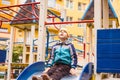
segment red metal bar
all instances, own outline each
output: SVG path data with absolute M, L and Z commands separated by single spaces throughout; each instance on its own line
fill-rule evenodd
M 37 17 L 35 18 L 40 18 L 28 10 L 21 7 L 20 8 L 29 13 L 35 16 Z
M 2 20 L 2 22 L 11 22 L 7 20 L 6 20 Z
M 93 20 L 83 20 L 79 21 L 74 21 L 62 22 L 51 22 L 47 23 L 46 21 L 45 25 L 49 25 L 60 24 L 69 24 L 82 23 L 93 23 L 95 21 Z
M 16 19 L 10 21 L 19 21 L 30 20 L 36 20 L 38 18 L 29 18 L 31 19 L 25 18 L 21 18 L 23 19 L 18 19 L 20 20 Z
M 54 23 L 54 27 L 58 30 L 60 29 L 58 28 L 57 27 Z M 54 22 L 54 18 L 52 18 L 53 23 Z
M 30 19 L 30 18 L 16 11 L 12 9 L 8 8 L 10 10 L 20 15 L 29 19 Z M 19 19 L 19 18 L 18 17 L 18 19 Z
M 11 20 L 7 18 L 0 15 L 0 17 L 5 18 L 7 20 L 2 20 L 2 22 L 6 22 L 15 21 L 19 21 L 32 20 L 36 20 L 38 18 L 32 18 L 28 19 L 28 18 L 17 19 Z
M 2 25 L 2 21 L 0 19 L 0 29 Z
M 11 7 L 17 7 L 29 5 L 34 4 L 40 4 L 40 2 L 31 2 L 33 3 L 29 3 L 17 5 L 10 6 L 0 7 L 0 9 Z
M 0 15 L 0 17 L 1 17 L 7 20 L 8 22 L 11 21 L 11 20 L 5 17 Z M 3 22 L 2 19 L 1 21 Z M 5 22 L 6 22 L 6 21 L 5 20 Z
M 74 38 L 74 40 L 80 42 L 82 45 L 83 43 L 83 51 L 84 49 L 83 57 L 85 60 L 86 56 L 86 44 L 81 42 L 79 39 Z
M 34 6 L 36 5 L 32 4 L 32 11 L 35 17 L 38 18 L 39 18 L 37 15 L 35 11 L 35 7 Z
M 21 19 L 20 19 L 16 17 L 15 18 L 17 19 L 13 20 L 10 20 L 6 18 L 2 16 L 4 18 L 8 20 L 4 20 L 3 22 L 5 22 L 9 21 L 7 22 L 12 21 L 17 21 L 21 20 L 19 21 L 26 20 L 34 20 L 34 19 L 38 20 L 39 18 L 34 11 L 34 8 L 33 8 L 35 4 L 40 4 L 40 2 L 32 2 L 34 3 L 29 3 L 18 5 L 8 6 L 4 7 L 0 7 L 1 10 L 0 11 L 3 13 L 12 17 L 14 17 L 14 16 L 3 11 L 4 8 L 7 8 L 12 11 L 20 15 L 26 17 Z M 30 13 L 36 17 L 37 18 L 30 18 L 12 9 L 10 8 L 13 7 L 18 7 L 23 8 L 20 6 L 28 6 L 26 5 L 31 5 L 33 10 L 33 13 L 29 11 L 29 13 Z M 24 10 L 28 12 L 27 10 L 23 9 Z
M 12 15 L 7 13 L 2 10 L 0 10 L 0 12 L 4 13 L 12 17 L 15 17 Z
M 79 40 L 80 39 L 75 38 L 74 39 L 74 40 L 80 42 L 81 44 L 85 44 L 83 43 Z
M 94 53 L 92 52 L 93 57 L 94 55 Z
M 54 16 L 49 16 L 49 14 L 47 18 L 57 18 Z
M 84 51 L 83 57 L 85 60 L 86 55 L 85 57 L 86 53 L 86 45 L 87 44 L 83 43 L 83 47 Z
M 36 8 L 39 12 L 39 7 L 38 9 L 35 5 L 35 10 Z

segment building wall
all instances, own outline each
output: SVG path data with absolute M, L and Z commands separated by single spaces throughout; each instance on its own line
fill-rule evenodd
M 80 20 L 82 16 L 83 15 L 86 8 L 89 2 L 89 0 L 72 0 L 72 3 L 71 0 L 68 0 L 68 3 L 67 0 L 56 0 L 55 10 L 57 10 L 61 12 L 62 15 L 64 10 L 66 14 L 64 16 L 64 20 L 67 21 L 78 21 L 78 19 Z M 60 26 L 59 28 L 62 26 L 63 26 L 67 27 L 71 35 L 75 37 L 82 36 L 83 36 L 84 39 L 85 34 L 84 32 L 86 28 L 84 24 L 67 24 L 69 25 L 58 25 Z M 15 29 L 15 42 L 20 42 L 20 41 L 22 42 L 23 41 L 23 37 L 24 35 L 23 31 L 19 30 L 20 29 Z M 73 38 L 73 42 L 76 48 L 76 49 L 83 50 L 83 44 L 79 43 L 81 42 L 75 41 Z M 54 27 L 53 25 L 51 29 L 49 29 L 50 34 L 52 34 L 57 35 L 57 31 Z M 14 0 L 10 0 L 10 5 L 19 4 L 21 4 L 21 1 L 19 0 L 20 1 L 16 0 L 18 1 Z M 6 24 L 1 25 L 5 28 L 8 28 L 10 32 L 10 25 L 8 23 Z M 26 58 L 27 57 L 28 60 L 29 58 L 29 54 L 28 52 L 30 51 L 27 51 L 26 55 L 27 54 Z M 59 38 L 56 36 L 52 38 L 50 38 L 56 40 Z M 37 33 L 38 33 L 36 30 L 35 35 L 36 33 L 35 38 L 39 37 L 38 36 Z M 1 4 L 3 5 L 1 6 L 9 6 L 7 5 Z M 79 6 L 79 11 L 78 8 L 78 4 Z M 57 20 L 55 21 L 60 21 L 58 20 Z M 28 49 L 30 48 L 28 47 L 27 47 Z M 27 62 L 29 61 L 27 60 L 26 60 Z M 79 27 L 77 26 L 79 25 Z
M 0 38 L 3 39 L 8 39 L 9 41 L 10 35 L 10 24 L 9 23 L 11 22 L 2 22 L 2 25 L 0 27 Z M 14 0 L 0 0 L 0 7 L 9 6 L 15 4 Z M 9 16 L 4 13 L 0 12 L 0 15 L 9 19 L 13 18 Z M 14 14 L 9 10 L 5 9 L 4 9 L 1 10 L 3 11 L 12 15 Z M 0 39 L 0 43 L 4 45 L 8 45 L 7 44 L 7 41 L 5 40 L 6 41 L 1 41 Z M 0 17 L 0 20 L 3 20 L 5 18 Z M 6 49 L 6 46 L 5 47 L 3 46 L 0 46 L 1 48 L 4 47 L 4 49 Z M 17 0 L 15 0 L 15 1 L 16 1 Z
M 0 7 L 5 6 L 10 6 L 16 4 L 16 1 L 18 0 L 0 0 Z M 3 23 L 1 27 L 3 28 L 7 28 L 9 33 L 10 31 L 10 27 L 9 22 L 7 23 Z M 12 19 L 13 18 L 9 16 L 4 13 L 1 12 L 0 15 L 7 16 L 8 19 Z M 3 10 L 10 14 L 15 15 L 9 10 Z M 0 16 L 0 18 L 1 18 L 1 17 Z
M 90 1 L 88 0 L 56 0 L 56 5 L 58 5 L 62 7 L 60 11 L 61 11 L 61 15 L 64 14 L 63 11 L 65 11 L 64 19 L 64 21 L 76 21 L 80 20 L 84 13 L 86 8 L 87 8 L 87 4 L 88 5 Z M 86 28 L 86 24 L 70 24 L 62 25 L 61 23 L 60 27 L 66 27 L 68 30 L 70 34 L 71 35 L 75 37 L 82 36 L 80 37 L 84 37 L 82 38 L 85 39 L 86 32 L 85 34 Z M 84 41 L 81 43 L 78 41 L 74 40 L 74 38 L 72 38 L 72 41 L 75 46 L 75 48 L 83 51 L 84 45 L 83 47 L 83 43 Z M 58 38 L 57 37 L 53 38 L 57 40 Z M 78 8 L 79 6 L 79 10 Z
M 51 1 L 56 1 L 55 7 L 53 7 L 55 11 L 57 10 L 61 12 L 62 15 L 64 10 L 66 14 L 64 16 L 64 21 L 76 21 L 80 20 L 83 15 L 85 11 L 85 10 L 90 2 L 90 0 L 53 0 Z M 88 27 L 86 27 L 86 24 L 67 24 L 65 25 L 59 25 L 59 28 L 62 27 L 62 26 L 67 28 L 72 36 L 76 37 L 80 36 L 79 37 L 81 36 L 83 38 L 83 42 L 81 43 L 80 42 L 73 39 L 72 40 L 74 41 L 72 41 L 75 46 L 75 48 L 83 51 L 84 46 L 83 45 L 82 43 L 84 43 L 86 41 L 87 44 L 86 45 L 87 47 L 86 48 L 87 50 L 85 51 L 89 52 L 90 48 L 90 44 L 89 46 L 90 40 L 89 41 L 90 37 L 89 34 L 90 32 Z M 24 2 L 21 0 L 7 0 L 8 1 L 10 2 L 5 2 L 6 0 L 1 0 L 0 1 L 0 6 L 7 6 L 16 4 L 20 4 Z M 111 0 L 111 1 L 116 12 L 119 20 L 119 24 L 120 22 L 120 5 L 119 7 L 120 1 L 118 0 Z M 20 29 L 15 29 L 15 41 L 21 41 L 21 42 L 23 41 L 23 37 L 24 35 L 23 31 L 19 30 Z M 55 26 L 52 25 L 50 29 L 49 27 L 49 30 L 50 34 L 55 35 L 57 35 L 58 30 L 55 29 Z M 2 28 L 8 28 L 8 32 L 10 32 L 10 25 L 8 23 L 4 23 L 2 26 Z M 26 58 L 27 57 L 26 61 L 28 62 L 29 60 L 28 61 L 29 57 L 29 46 L 27 46 L 28 50 L 26 53 L 27 54 Z M 51 40 L 54 39 L 52 40 L 56 40 L 59 38 L 56 36 L 54 37 L 52 37 Z M 35 34 L 35 38 L 39 37 L 38 36 L 38 32 L 36 30 Z M 10 18 L 12 17 L 7 16 Z M 2 15 L 1 12 L 0 14 Z M 5 13 L 4 15 L 6 16 Z M 55 20 L 58 21 L 60 20 Z
M 118 21 L 120 25 L 120 7 L 119 3 L 120 5 L 120 0 L 111 0 L 111 2 L 117 15 L 118 17 Z M 119 27 L 120 27 L 120 26 L 119 25 Z
M 90 1 L 88 0 L 64 0 L 64 6 L 66 10 L 66 21 L 79 21 L 82 17 Z M 86 28 L 86 24 L 82 24 L 84 23 L 80 24 L 74 24 L 68 25 L 66 26 L 70 32 L 71 35 L 72 33 L 72 35 L 77 37 L 80 36 L 84 38 L 82 39 L 86 40 L 85 39 L 86 32 L 85 34 Z M 82 50 L 83 52 L 83 44 L 82 43 L 84 42 L 84 40 L 81 44 L 80 42 L 76 41 L 73 41 L 74 45 L 75 45 L 76 49 Z M 71 16 L 72 20 L 68 18 L 70 18 Z

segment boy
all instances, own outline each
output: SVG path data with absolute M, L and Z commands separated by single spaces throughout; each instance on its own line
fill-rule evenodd
M 48 67 L 44 73 L 45 74 L 40 75 L 42 76 L 40 77 L 33 76 L 32 80 L 59 80 L 63 77 L 67 75 L 69 75 L 69 73 L 72 73 L 76 67 L 77 65 L 77 57 L 75 49 L 72 43 L 68 42 L 68 39 L 69 35 L 67 29 L 63 28 L 61 28 L 58 34 L 58 36 L 60 40 L 59 42 L 55 44 L 52 48 L 52 53 L 49 61 L 48 62 Z

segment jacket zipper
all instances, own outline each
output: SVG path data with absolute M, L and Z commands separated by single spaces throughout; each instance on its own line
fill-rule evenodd
M 61 57 L 61 53 L 62 45 L 61 43 L 60 50 L 60 55 Z

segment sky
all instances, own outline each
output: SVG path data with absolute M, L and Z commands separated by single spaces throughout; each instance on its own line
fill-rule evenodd
M 25 0 L 19 0 L 21 4 L 25 3 L 27 1 Z M 39 2 L 41 0 L 36 0 L 34 1 Z
M 57 0 L 48 0 L 48 7 L 55 7 L 55 1 Z M 23 4 L 27 1 L 25 0 L 19 0 L 20 2 L 20 4 Z M 41 0 L 36 0 L 34 1 L 39 2 Z

